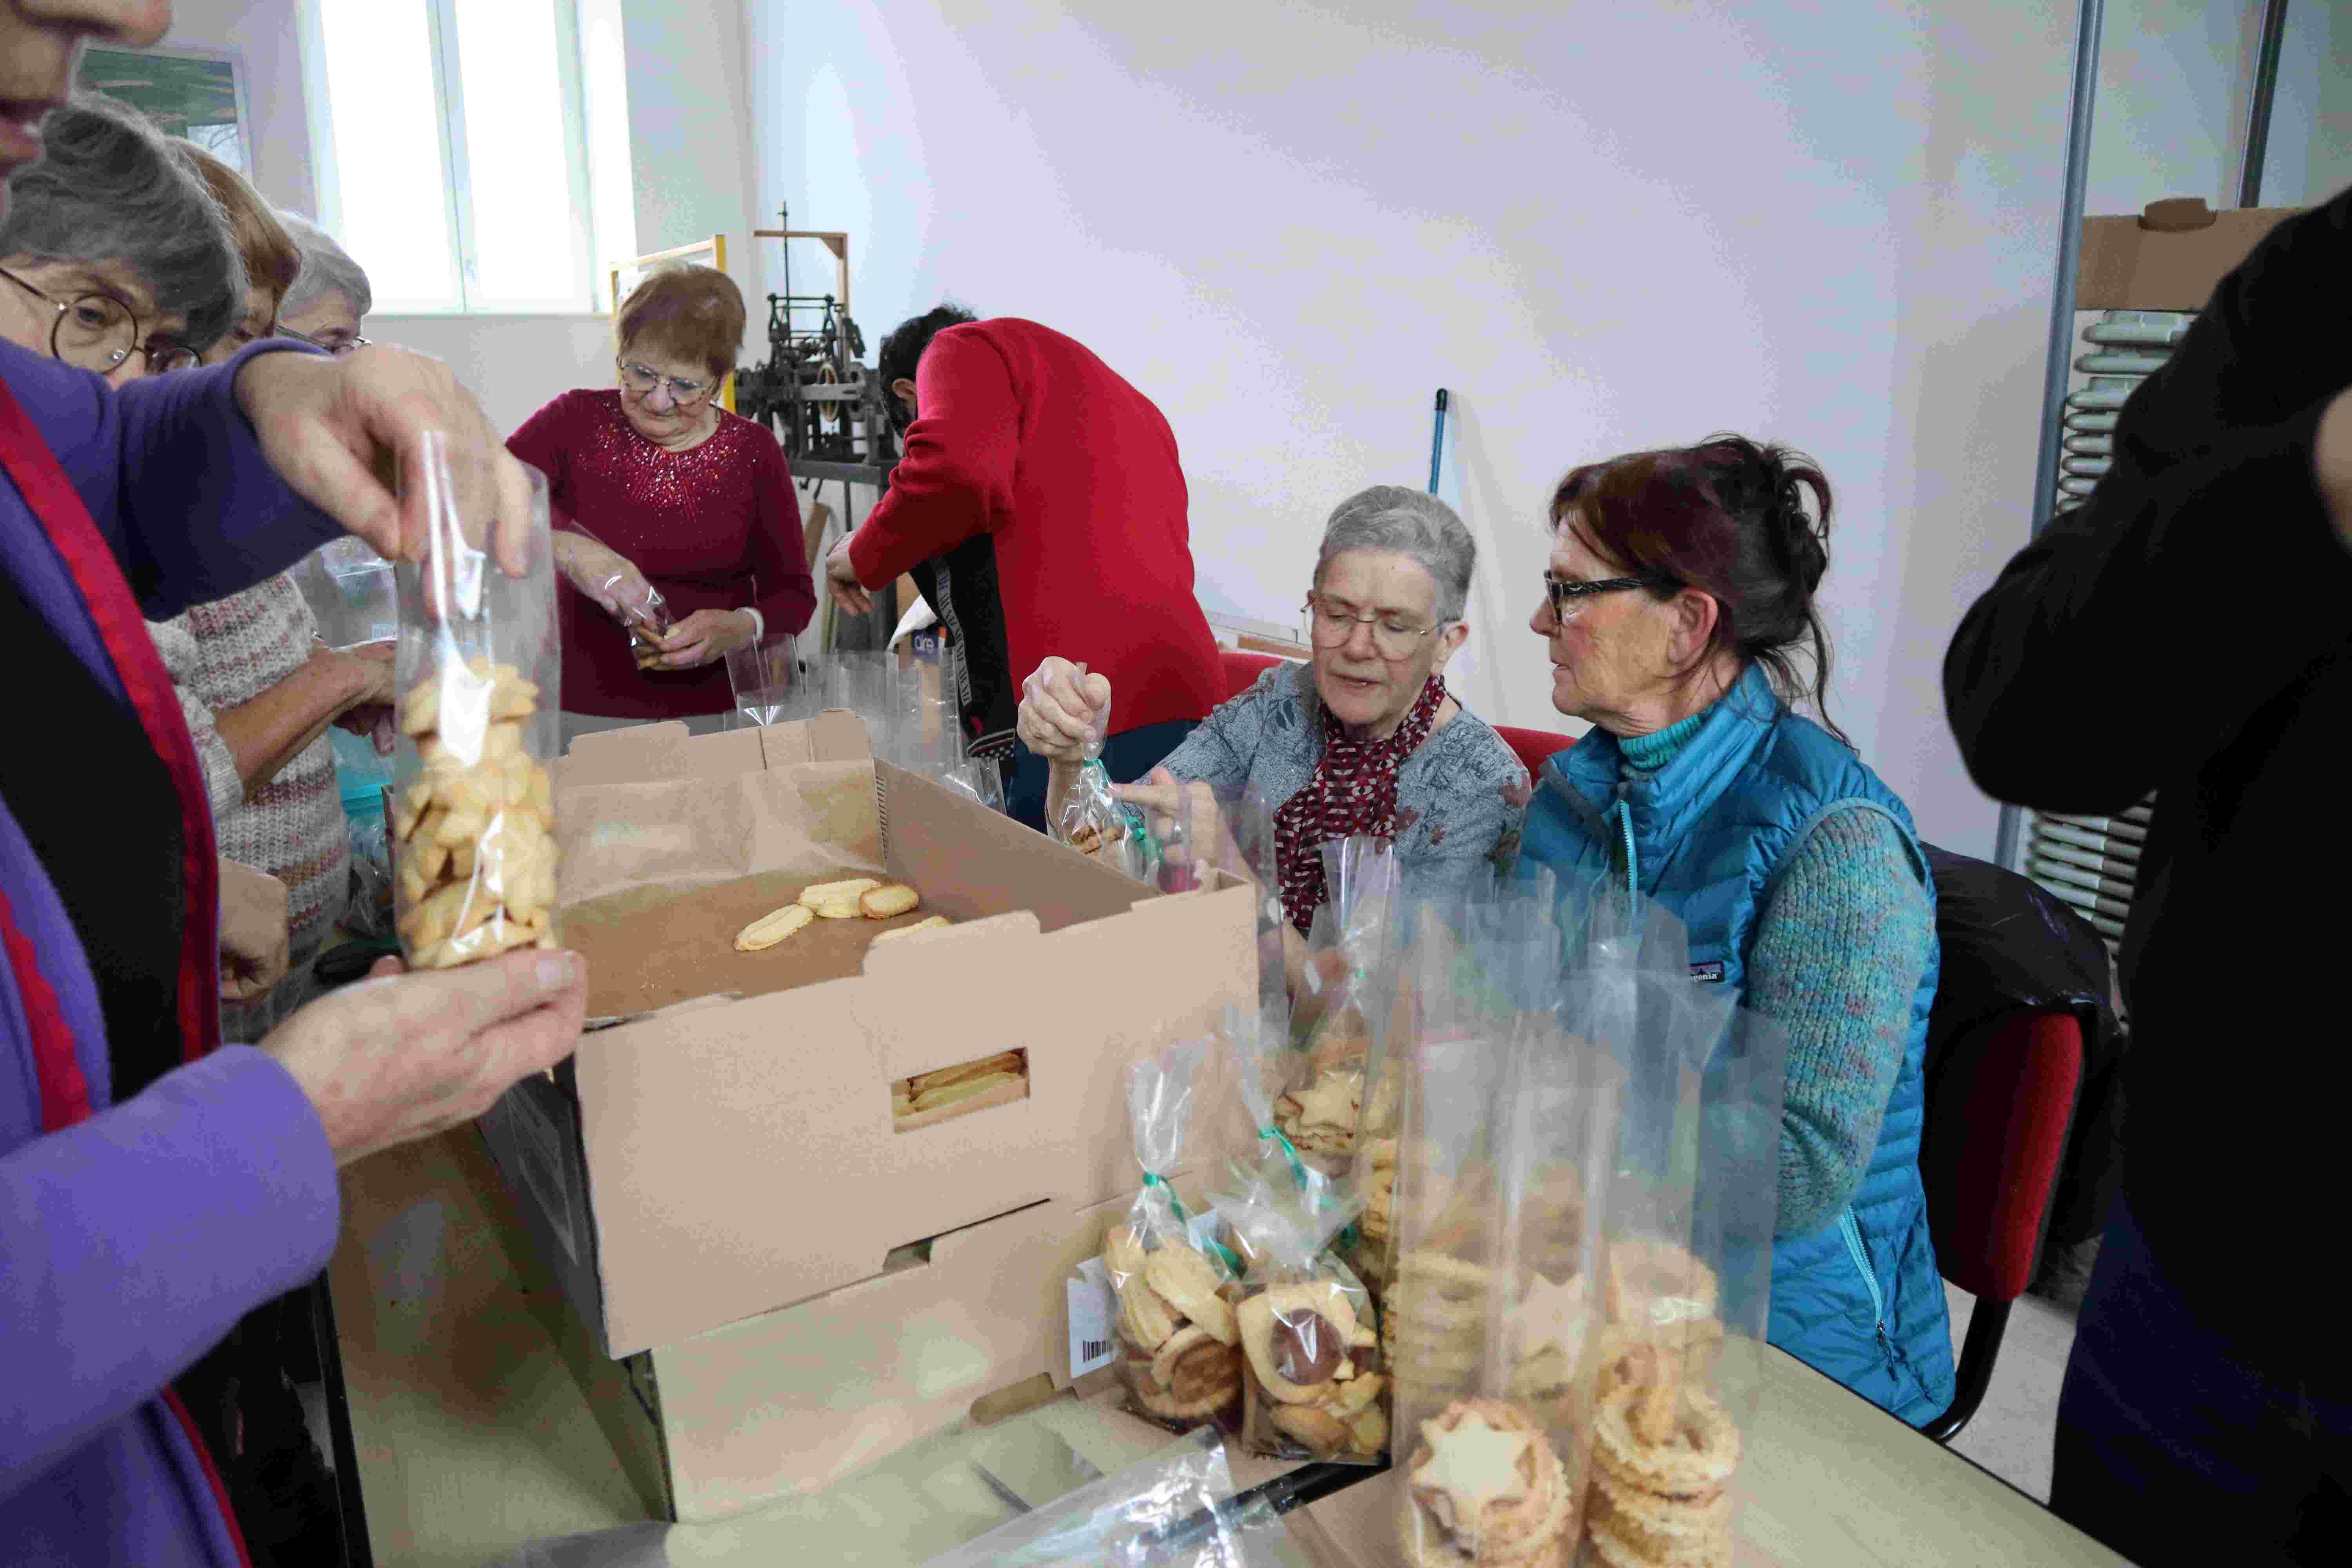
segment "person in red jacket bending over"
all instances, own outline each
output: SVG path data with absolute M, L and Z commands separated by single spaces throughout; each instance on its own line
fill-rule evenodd
M 1078 342 L 1032 321 L 1006 317 L 983 321 L 945 305 L 903 322 L 882 342 L 878 362 L 905 447 L 884 499 L 827 560 L 828 586 L 838 605 L 857 614 L 871 608 L 867 592 L 910 572 L 939 615 L 953 647 L 967 744 L 972 755 L 1005 759 L 1008 804 L 1014 816 L 1043 831 L 1047 765 L 1014 740 L 1021 678 L 1054 653 L 1109 677 L 1118 698 L 1104 760 L 1113 780 L 1131 783 L 1174 749 L 1223 697 L 1220 656 L 1193 592 L 1187 490 L 1172 431 L 1158 407 Z

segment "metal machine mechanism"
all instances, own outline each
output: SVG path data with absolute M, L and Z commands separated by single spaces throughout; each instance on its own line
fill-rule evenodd
M 735 379 L 737 413 L 772 426 L 796 477 L 883 485 L 899 453 L 877 374 L 862 362 L 866 348 L 863 333 L 849 313 L 848 236 L 841 232 L 792 230 L 754 230 L 755 238 L 814 239 L 826 245 L 837 263 L 836 292 L 803 295 L 793 292 L 790 244 L 784 247 L 784 292 L 769 294 L 768 361 L 763 364 L 739 369 Z M 788 209 L 780 209 L 780 217 L 789 225 Z

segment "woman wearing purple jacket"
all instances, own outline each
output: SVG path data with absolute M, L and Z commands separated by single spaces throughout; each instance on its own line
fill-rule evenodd
M 245 1554 L 213 1468 L 168 1384 L 246 1311 L 318 1273 L 338 1228 L 337 1165 L 472 1117 L 513 1079 L 567 1055 L 580 1026 L 582 967 L 574 954 L 522 954 L 453 973 L 393 978 L 397 967 L 302 1010 L 258 1047 L 218 1047 L 213 833 L 192 744 L 143 624 L 261 581 L 342 530 L 397 555 L 422 549 L 422 519 L 378 479 L 413 462 L 425 430 L 450 433 L 465 485 L 494 512 L 499 563 L 519 569 L 528 493 L 522 474 L 471 399 L 436 362 L 379 347 L 337 360 L 282 342 L 256 344 L 225 364 L 145 378 L 158 338 L 139 305 L 41 274 L 0 309 L 52 312 L 47 354 L 0 342 L 0 607 L 15 738 L 0 755 L 0 1560 L 79 1564 L 240 1564 Z M 0 176 L 38 160 L 40 118 L 64 100 L 80 41 L 152 44 L 170 21 L 163 0 L 0 0 Z M 109 1037 L 119 1024 L 169 1058 L 153 1081 L 116 1104 Z

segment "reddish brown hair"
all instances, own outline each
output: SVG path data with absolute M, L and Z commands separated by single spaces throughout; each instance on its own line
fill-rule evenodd
M 656 270 L 634 288 L 615 314 L 615 342 L 618 353 L 648 349 L 703 363 L 717 381 L 732 373 L 746 328 L 746 308 L 739 289 L 727 274 L 712 268 L 688 265 Z
M 192 142 L 182 142 L 179 150 L 194 165 L 225 212 L 250 285 L 271 296 L 273 315 L 301 270 L 301 252 L 289 232 L 253 188 L 237 172 Z M 242 321 L 245 312 L 240 300 L 234 320 Z
M 1626 454 L 1572 470 L 1557 488 L 1549 513 L 1555 527 L 1570 527 L 1587 546 L 1630 574 L 1650 579 L 1662 601 L 1686 586 L 1706 593 L 1719 605 L 1712 642 L 1697 664 L 1724 650 L 1764 667 L 1784 701 L 1811 697 L 1828 730 L 1846 742 L 1825 707 L 1832 652 L 1815 595 L 1828 564 L 1826 538 L 1832 506 L 1829 483 L 1814 460 L 1790 448 L 1724 433 L 1694 447 Z M 1816 515 L 1809 515 L 1802 501 L 1810 490 Z M 1804 679 L 1802 666 L 1809 657 L 1812 678 Z

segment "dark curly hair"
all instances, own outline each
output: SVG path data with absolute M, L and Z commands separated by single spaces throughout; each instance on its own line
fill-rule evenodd
M 1570 527 L 1588 546 L 1631 574 L 1650 579 L 1661 601 L 1687 585 L 1711 595 L 1720 606 L 1712 641 L 1693 668 L 1725 650 L 1764 668 L 1782 700 L 1793 705 L 1809 696 L 1829 731 L 1852 747 L 1826 709 L 1832 648 L 1815 598 L 1829 562 L 1827 541 L 1832 508 L 1830 485 L 1815 460 L 1790 447 L 1725 432 L 1690 447 L 1636 452 L 1577 468 L 1559 482 L 1549 510 L 1554 527 Z M 1803 500 L 1809 490 L 1815 505 L 1810 515 Z

